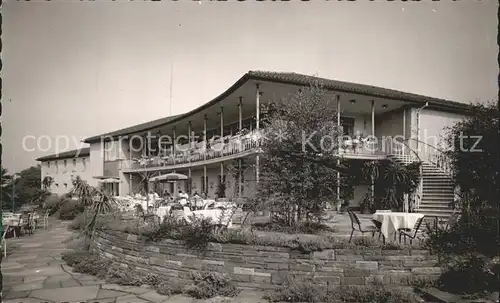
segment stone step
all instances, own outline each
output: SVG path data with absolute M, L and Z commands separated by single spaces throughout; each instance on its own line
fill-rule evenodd
M 454 190 L 453 190 L 450 188 L 432 187 L 427 187 L 423 186 L 422 190 L 427 193 L 432 194 L 441 195 L 442 193 L 447 194 L 454 194 Z
M 423 185 L 425 185 L 429 187 L 440 187 L 453 188 L 455 187 L 453 183 L 449 182 L 439 182 L 441 181 L 436 182 L 428 181 L 424 180 Z
M 424 190 L 422 194 L 422 198 L 424 199 L 425 198 L 432 200 L 438 200 L 454 199 L 455 197 L 453 193 L 439 192 L 431 192 L 431 193 Z
M 442 205 L 424 204 L 420 203 L 419 208 L 421 210 L 430 210 L 440 212 L 446 212 L 451 210 L 452 212 L 452 208 L 451 208 L 447 205 Z
M 448 207 L 450 203 L 448 202 L 442 201 L 424 200 L 420 202 L 421 207 L 422 206 L 425 205 L 434 206 L 432 207 L 436 206 L 436 207 L 438 206 L 446 208 Z
M 440 174 L 430 173 L 426 173 L 424 171 L 423 175 L 423 178 L 431 179 L 448 180 L 452 182 L 452 178 L 448 176 Z

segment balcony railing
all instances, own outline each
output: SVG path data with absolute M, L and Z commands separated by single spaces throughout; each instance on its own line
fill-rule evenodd
M 231 156 L 254 150 L 259 146 L 259 137 L 255 131 L 243 136 L 239 135 L 215 140 L 210 140 L 206 147 L 204 142 L 200 142 L 190 149 L 188 145 L 178 147 L 176 155 L 170 155 L 156 156 L 149 158 L 135 159 L 130 161 L 130 169 L 152 168 L 199 162 Z M 340 155 L 345 156 L 362 157 L 394 155 L 407 157 L 413 161 L 416 155 L 404 140 L 398 140 L 394 138 L 386 137 L 374 138 L 364 139 L 351 139 L 343 140 L 339 149 L 334 151 Z
M 132 161 L 130 167 L 134 169 L 156 167 L 168 166 L 203 161 L 230 156 L 239 154 L 256 149 L 258 146 L 258 139 L 255 132 L 242 136 L 239 135 L 216 140 L 210 140 L 206 147 L 204 142 L 196 144 L 201 147 L 185 150 L 181 147 L 182 152 L 175 153 L 177 155 L 156 156 L 146 160 Z

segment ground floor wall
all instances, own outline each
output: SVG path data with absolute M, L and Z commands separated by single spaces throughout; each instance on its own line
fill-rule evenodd
M 204 166 L 197 166 L 190 169 L 179 169 L 174 172 L 182 174 L 187 176 L 191 176 L 191 185 L 186 181 L 178 181 L 173 183 L 155 184 L 150 184 L 150 189 L 155 191 L 160 195 L 166 191 L 170 194 L 176 196 L 180 190 L 192 194 L 196 193 L 201 194 L 206 193 L 208 198 L 215 198 L 220 184 L 221 171 L 226 185 L 225 192 L 225 198 L 231 198 L 242 197 L 251 198 L 255 196 L 257 188 L 255 165 L 250 165 L 242 169 L 242 179 L 240 184 L 236 162 L 222 162 L 206 167 L 206 187 L 203 183 L 205 172 Z M 131 174 L 126 173 L 120 175 L 120 195 L 135 194 L 144 190 L 144 183 L 142 179 L 151 177 L 157 174 L 162 174 L 171 173 L 175 171 L 163 171 L 163 172 L 144 174 L 135 173 Z M 368 191 L 369 185 L 356 185 L 353 194 L 349 200 L 349 207 L 359 207 L 361 202 Z M 241 194 L 238 187 L 241 186 Z
M 187 181 L 178 181 L 170 183 L 158 184 L 151 184 L 150 188 L 160 194 L 165 191 L 175 196 L 181 190 L 192 194 L 197 193 L 199 194 L 206 193 L 209 198 L 215 198 L 219 187 L 222 174 L 225 185 L 225 197 L 230 198 L 242 196 L 250 198 L 254 196 L 256 191 L 256 172 L 253 166 L 242 169 L 242 176 L 241 185 L 238 175 L 238 171 L 234 162 L 230 163 L 222 162 L 207 167 L 201 166 L 196 166 L 189 169 L 188 168 L 175 170 L 164 171 L 156 173 L 131 173 L 133 174 L 125 173 L 120 175 L 120 195 L 127 195 L 137 193 L 144 189 L 143 178 L 149 178 L 157 174 L 164 174 L 173 172 L 189 176 L 191 176 L 191 184 Z M 205 185 L 203 184 L 204 176 L 206 176 Z M 239 187 L 241 187 L 241 194 L 239 188 Z

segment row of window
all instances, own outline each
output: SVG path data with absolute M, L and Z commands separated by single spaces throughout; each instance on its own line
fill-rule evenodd
M 55 160 L 57 161 L 54 161 L 55 166 L 55 172 L 58 173 L 59 169 L 59 161 Z M 86 167 L 86 158 L 81 158 L 83 166 L 82 171 L 85 171 Z M 76 168 L 77 164 L 77 159 L 75 158 L 76 159 L 72 159 L 72 164 L 74 169 Z M 64 159 L 66 160 L 63 160 L 63 166 L 66 171 L 68 164 L 68 160 Z M 51 165 L 51 161 L 47 162 L 47 168 L 50 169 Z

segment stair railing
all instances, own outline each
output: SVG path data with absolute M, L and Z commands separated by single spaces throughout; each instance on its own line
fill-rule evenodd
M 426 142 L 413 138 L 409 138 L 408 141 L 410 140 L 418 143 L 424 145 L 426 151 L 423 151 L 419 148 L 418 152 L 419 158 L 426 162 L 433 164 L 437 168 L 443 172 L 452 175 L 452 162 L 448 155 L 447 155 L 445 151 Z
M 419 154 L 408 145 L 408 139 L 400 139 L 390 138 L 389 141 L 385 141 L 384 148 L 386 153 L 397 157 L 403 160 L 405 163 L 418 162 L 422 163 L 423 162 Z M 419 172 L 419 177 L 418 184 L 416 189 L 410 196 L 409 211 L 411 212 L 418 211 L 422 199 L 423 191 L 423 167 L 424 166 L 420 165 Z

